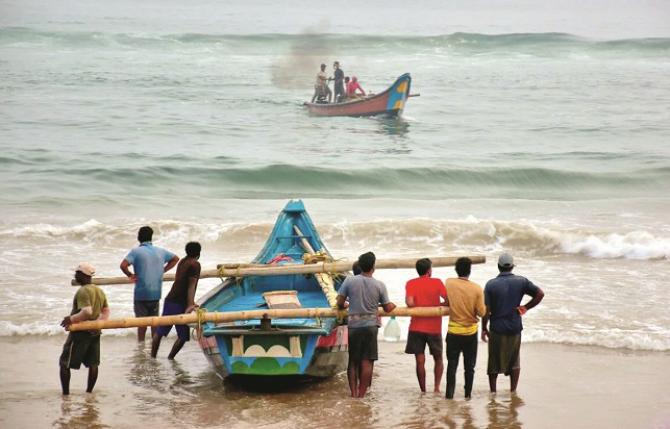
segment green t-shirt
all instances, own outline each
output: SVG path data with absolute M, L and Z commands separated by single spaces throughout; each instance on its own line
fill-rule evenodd
M 96 320 L 100 315 L 103 308 L 108 307 L 107 299 L 105 293 L 100 288 L 93 284 L 88 284 L 80 287 L 77 291 L 73 300 L 73 306 L 71 315 L 77 314 L 81 309 L 88 306 L 92 307 L 92 314 L 89 320 Z

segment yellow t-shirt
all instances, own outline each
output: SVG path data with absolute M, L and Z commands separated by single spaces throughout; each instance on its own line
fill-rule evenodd
M 478 329 L 478 321 L 486 312 L 483 291 L 481 287 L 475 283 L 462 278 L 448 278 L 445 283 L 450 310 L 448 332 L 457 335 L 472 335 L 477 333 Z
M 93 284 L 88 284 L 80 287 L 77 291 L 73 300 L 73 305 L 71 315 L 77 314 L 82 308 L 90 306 L 92 307 L 92 314 L 89 320 L 96 320 L 100 315 L 103 308 L 108 307 L 107 299 L 105 294 L 100 288 Z

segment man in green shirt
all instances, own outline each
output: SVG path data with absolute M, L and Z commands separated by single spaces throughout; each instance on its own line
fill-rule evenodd
M 97 380 L 100 357 L 100 331 L 78 331 L 69 333 L 59 360 L 60 366 L 60 377 L 63 395 L 69 395 L 70 369 L 79 369 L 82 363 L 89 369 L 87 387 L 88 394 L 92 391 Z M 100 288 L 90 282 L 95 272 L 95 268 L 90 263 L 80 263 L 75 272 L 75 280 L 80 286 L 75 295 L 71 313 L 62 320 L 61 324 L 68 332 L 70 326 L 75 323 L 91 320 L 105 320 L 109 318 L 110 312 L 105 294 Z

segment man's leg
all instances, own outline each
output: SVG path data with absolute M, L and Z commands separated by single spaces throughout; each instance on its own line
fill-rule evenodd
M 88 376 L 86 393 L 90 393 L 92 392 L 97 380 L 98 376 L 98 366 L 91 366 L 89 369 Z
M 465 337 L 464 336 L 465 343 L 463 347 L 464 374 L 465 382 L 465 397 L 470 399 L 472 390 L 476 363 L 477 349 L 478 343 L 477 334 Z
M 360 363 L 350 359 L 347 371 L 348 380 L 351 396 L 355 398 L 358 397 L 358 380 Z
M 440 386 L 442 377 L 444 370 L 444 365 L 443 358 L 441 354 L 437 355 L 433 355 L 434 361 L 434 392 L 440 392 Z
M 371 361 L 371 369 L 374 373 L 374 361 Z M 370 381 L 368 387 L 369 389 L 371 386 L 372 380 L 372 376 L 370 379 Z
M 447 372 L 447 377 L 446 399 L 453 399 L 456 383 L 456 376 L 461 350 L 457 336 L 448 333 L 446 339 Z
M 152 336 L 151 356 L 152 358 L 156 358 L 160 345 L 162 338 L 162 336 L 157 332 L 156 334 Z
M 425 393 L 426 390 L 425 385 L 425 354 L 415 354 L 416 370 L 416 374 L 417 378 L 421 391 Z
M 497 389 L 497 378 L 498 374 L 496 373 L 492 374 L 488 374 L 490 390 L 491 393 L 496 393 Z
M 181 349 L 185 343 L 186 341 L 183 340 L 179 338 L 177 338 L 174 343 L 172 348 L 168 356 L 168 360 L 173 360 L 177 354 Z
M 61 364 L 60 367 L 60 379 L 62 390 L 63 395 L 69 395 L 69 389 L 71 374 L 70 368 Z
M 510 379 L 510 391 L 512 392 L 516 392 L 517 387 L 520 375 L 520 368 L 515 368 L 517 369 L 512 369 Z
M 358 398 L 362 398 L 365 396 L 366 392 L 371 380 L 372 376 L 372 369 L 371 360 L 363 359 L 360 363 L 360 370 L 358 392 Z

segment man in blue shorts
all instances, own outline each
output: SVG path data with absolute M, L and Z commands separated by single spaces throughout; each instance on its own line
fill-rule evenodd
M 187 256 L 179 261 L 177 268 L 174 282 L 170 291 L 165 299 L 162 316 L 190 313 L 198 307 L 194 300 L 198 282 L 201 270 L 201 266 L 198 260 L 200 256 L 201 246 L 198 242 L 189 242 L 185 248 Z M 173 360 L 186 342 L 190 340 L 188 325 L 176 325 L 175 327 L 178 336 L 167 358 Z M 173 326 L 160 326 L 153 336 L 151 355 L 154 359 L 157 354 L 162 338 L 168 335 L 172 327 Z
M 141 245 L 131 250 L 121 263 L 120 268 L 126 276 L 135 282 L 134 293 L 134 311 L 136 317 L 159 316 L 159 302 L 161 298 L 163 274 L 173 268 L 179 260 L 177 256 L 167 250 L 154 246 L 152 242 L 153 230 L 148 226 L 144 226 L 139 229 L 137 239 Z M 144 342 L 147 327 L 139 327 L 138 332 L 138 342 Z M 134 269 L 134 273 L 128 269 L 132 265 Z
M 498 267 L 500 274 L 495 278 L 488 281 L 484 290 L 484 297 L 487 312 L 482 319 L 482 328 L 481 337 L 483 342 L 489 342 L 489 355 L 487 372 L 489 377 L 490 392 L 495 393 L 497 389 L 497 377 L 500 372 L 510 377 L 510 392 L 516 392 L 520 374 L 520 351 L 522 324 L 521 318 L 526 312 L 540 303 L 544 297 L 544 292 L 530 281 L 524 277 L 512 274 L 514 263 L 513 257 L 507 253 L 503 253 L 498 260 Z M 522 306 L 521 301 L 524 295 L 529 295 L 532 299 Z M 487 327 L 489 319 L 491 323 L 491 332 Z
M 377 336 L 378 332 L 377 319 L 378 306 L 381 305 L 386 312 L 392 311 L 396 306 L 389 300 L 386 286 L 380 281 L 373 278 L 374 268 L 376 257 L 371 251 L 358 257 L 361 274 L 346 277 L 339 289 L 337 299 L 337 304 L 340 309 L 346 308 L 347 298 L 349 303 L 348 330 L 349 364 L 347 372 L 351 396 L 355 398 L 363 398 L 371 383 L 373 362 L 378 359 L 377 346 Z

